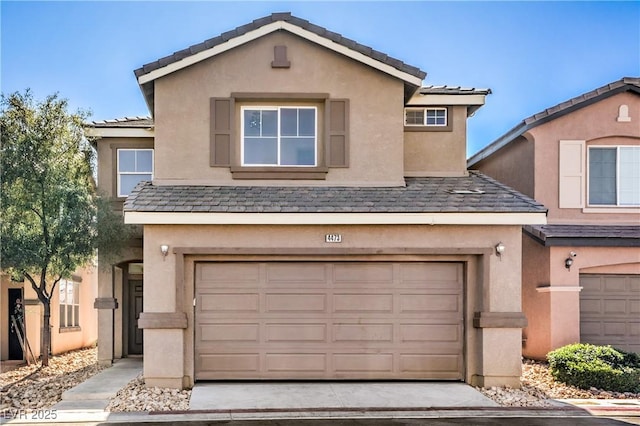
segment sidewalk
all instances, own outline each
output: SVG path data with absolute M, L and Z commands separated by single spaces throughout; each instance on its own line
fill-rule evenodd
M 241 383 L 226 382 L 197 384 L 192 392 L 189 410 L 180 412 L 158 412 L 112 413 L 104 411 L 109 401 L 118 391 L 142 372 L 142 359 L 124 359 L 63 394 L 63 400 L 49 409 L 6 413 L 0 418 L 0 423 L 14 425 L 40 423 L 81 423 L 85 424 L 143 422 L 260 420 L 273 419 L 339 419 L 446 418 L 491 417 L 587 417 L 595 416 L 632 418 L 640 425 L 640 400 L 556 400 L 553 407 L 537 408 L 501 407 L 470 386 L 456 382 L 291 382 Z

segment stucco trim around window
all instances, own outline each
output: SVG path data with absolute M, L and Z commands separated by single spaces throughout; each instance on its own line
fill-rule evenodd
M 210 138 L 210 167 L 228 167 L 234 179 L 303 179 L 318 180 L 325 179 L 329 168 L 349 167 L 349 99 L 330 99 L 328 93 L 273 93 L 233 92 L 229 98 L 210 98 Z M 242 125 L 243 108 L 264 108 L 269 107 L 316 108 L 316 151 L 315 166 L 285 166 L 276 165 L 270 166 L 242 165 L 243 155 L 242 146 L 243 142 Z
M 111 163 L 110 167 L 111 171 L 111 197 L 116 202 L 121 210 L 121 204 L 127 198 L 118 196 L 118 150 L 123 149 L 147 149 L 154 150 L 154 146 L 153 139 L 145 143 L 140 143 L 143 141 L 139 140 L 135 142 L 113 142 L 108 145 L 111 150 Z M 154 157 L 153 161 L 155 162 L 155 151 L 152 157 Z M 155 164 L 153 166 L 155 170 Z

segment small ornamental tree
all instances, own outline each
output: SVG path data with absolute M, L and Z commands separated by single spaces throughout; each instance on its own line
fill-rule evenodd
M 1 238 L 0 265 L 4 271 L 23 278 L 30 283 L 43 307 L 43 335 L 41 351 L 42 366 L 47 366 L 51 340 L 50 329 L 51 301 L 58 283 L 96 256 L 96 250 L 119 250 L 127 236 L 122 220 L 96 195 L 92 171 L 93 151 L 84 135 L 85 112 L 69 113 L 67 101 L 55 95 L 48 96 L 44 101 L 36 102 L 28 89 L 23 93 L 17 92 L 7 96 L 2 95 L 0 102 L 1 172 L 0 216 Z M 101 223 L 107 223 L 107 229 L 98 231 Z

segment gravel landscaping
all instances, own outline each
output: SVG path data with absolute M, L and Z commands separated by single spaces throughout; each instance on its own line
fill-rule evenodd
M 63 392 L 83 382 L 103 369 L 97 363 L 97 348 L 88 348 L 50 357 L 49 366 L 45 367 L 35 364 L 0 373 L 0 410 L 10 409 L 29 410 L 50 407 L 60 401 Z
M 72 352 L 51 358 L 49 367 L 41 368 L 37 365 L 25 366 L 12 371 L 0 373 L 0 409 L 34 409 L 50 407 L 59 401 L 63 392 L 87 379 L 101 370 L 97 363 L 96 348 L 91 348 Z M 498 387 L 478 390 L 502 406 L 523 407 L 547 407 L 556 405 L 552 399 L 639 399 L 640 394 L 609 392 L 596 389 L 583 390 L 557 382 L 552 377 L 546 363 L 526 360 L 523 364 L 522 385 L 521 389 Z M 118 392 L 107 407 L 108 411 L 116 412 L 135 411 L 157 411 L 188 410 L 191 391 L 159 388 L 148 388 L 144 386 L 143 378 L 139 376 Z

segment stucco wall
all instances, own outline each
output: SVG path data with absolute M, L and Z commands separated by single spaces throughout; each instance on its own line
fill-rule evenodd
M 255 260 L 260 256 L 248 254 L 262 248 L 263 254 L 276 254 L 284 250 L 288 253 L 279 259 L 297 259 L 296 255 L 311 250 L 313 258 L 321 260 L 351 259 L 358 260 L 382 260 L 392 258 L 383 254 L 386 249 L 397 249 L 411 254 L 401 257 L 405 261 L 417 260 L 468 261 L 468 267 L 473 270 L 467 277 L 465 326 L 467 359 L 467 381 L 491 386 L 500 383 L 518 387 L 520 370 L 521 328 L 473 328 L 474 312 L 521 312 L 521 265 L 520 261 L 521 231 L 519 226 L 259 226 L 174 226 L 146 225 L 145 230 L 144 312 L 187 312 L 188 326 L 187 330 L 165 329 L 145 329 L 145 379 L 150 383 L 180 387 L 193 381 L 193 267 L 184 266 L 185 276 L 177 278 L 185 283 L 182 306 L 176 306 L 176 257 L 172 250 L 183 248 L 198 252 L 196 258 L 211 260 L 238 260 L 236 253 L 245 261 Z M 326 233 L 341 233 L 343 238 L 343 244 L 329 245 L 323 241 Z M 508 248 L 500 260 L 495 255 L 494 245 L 501 241 Z M 170 245 L 170 253 L 165 259 L 160 252 L 160 244 Z M 228 255 L 211 256 L 206 253 L 228 248 Z M 164 344 L 169 338 L 173 343 L 169 348 Z M 415 253 L 421 250 L 428 250 L 420 254 Z
M 228 167 L 209 167 L 210 126 L 210 97 L 229 97 L 232 92 L 315 93 L 327 93 L 332 98 L 346 98 L 350 100 L 350 164 L 348 168 L 330 168 L 325 181 L 296 182 L 315 185 L 335 184 L 402 185 L 403 172 L 403 82 L 364 65 L 285 32 L 278 32 L 266 36 L 157 80 L 155 84 L 155 162 L 157 183 L 191 183 L 234 184 Z M 286 45 L 291 68 L 275 70 L 272 66 L 274 45 Z M 262 184 L 287 184 L 282 181 L 258 181 Z M 256 182 L 243 181 L 239 184 L 251 184 Z
M 93 308 L 93 303 L 97 293 L 97 275 L 96 270 L 92 265 L 76 270 L 76 282 L 80 282 L 80 327 L 67 331 L 60 329 L 59 308 L 59 287 L 56 286 L 51 302 L 51 354 L 57 354 L 94 345 L 97 340 L 97 313 Z M 2 360 L 8 359 L 8 336 L 10 332 L 7 307 L 8 288 L 23 288 L 25 319 L 25 325 L 30 347 L 36 358 L 40 356 L 43 316 L 43 308 L 29 282 L 12 282 L 9 276 L 2 274 L 1 279 L 2 305 L 0 323 L 0 340 L 1 348 L 0 355 Z
M 117 189 L 116 185 L 117 173 L 117 149 L 122 148 L 153 148 L 154 144 L 153 138 L 135 138 L 113 137 L 110 137 L 97 140 L 98 178 L 98 189 L 103 193 L 117 199 Z
M 467 174 L 466 165 L 466 134 L 467 106 L 451 106 L 452 131 L 404 131 L 404 167 L 406 176 L 463 176 Z
M 535 143 L 535 175 L 544 178 L 536 180 L 535 199 L 549 208 L 549 223 L 591 222 L 626 223 L 637 223 L 640 217 L 640 209 L 636 208 L 632 213 L 619 213 L 619 208 L 609 208 L 606 212 L 594 213 L 586 212 L 582 209 L 559 209 L 559 140 L 586 140 L 586 147 L 598 145 L 640 145 L 640 96 L 629 93 L 621 93 L 598 102 L 533 128 L 529 132 Z M 621 104 L 628 105 L 631 122 L 617 122 L 618 110 Z M 587 165 L 586 154 L 583 161 L 586 171 Z M 582 189 L 586 192 L 587 178 Z
M 523 257 L 526 261 L 523 270 L 523 310 L 530 324 L 524 331 L 526 339 L 523 354 L 527 357 L 535 359 L 544 359 L 549 351 L 568 344 L 580 341 L 580 273 L 617 274 L 640 274 L 640 252 L 634 247 L 544 247 L 525 235 L 523 239 Z M 565 267 L 565 260 L 572 251 L 577 254 L 570 270 Z
M 528 196 L 533 197 L 535 184 L 536 180 L 534 174 L 534 143 L 528 140 L 524 136 L 520 136 L 512 142 L 487 158 L 480 161 L 473 168 L 511 187 Z

